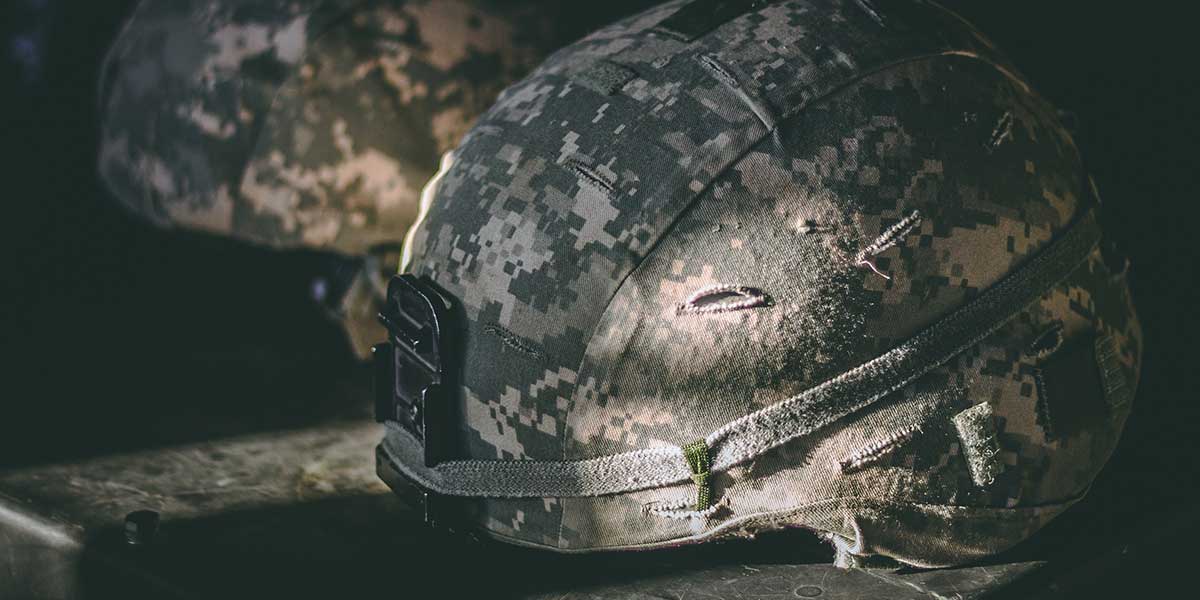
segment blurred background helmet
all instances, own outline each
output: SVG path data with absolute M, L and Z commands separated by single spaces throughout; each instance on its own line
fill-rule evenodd
M 1142 341 L 1120 258 L 1103 249 L 1098 202 L 1071 138 L 1051 108 L 1000 53 L 969 24 L 933 3 L 806 0 L 737 3 L 694 0 L 667 3 L 603 29 L 553 55 L 526 79 L 504 91 L 445 163 L 413 238 L 407 273 L 393 280 L 384 314 L 391 332 L 379 417 L 389 425 L 380 450 L 380 471 L 398 490 L 405 479 L 443 499 L 463 521 L 505 541 L 563 551 L 653 548 L 787 527 L 806 528 L 834 543 L 839 564 L 953 565 L 979 559 L 1021 542 L 1082 497 L 1117 443 L 1137 385 Z
M 136 8 L 103 63 L 99 93 L 101 178 L 121 205 L 157 226 L 209 233 L 279 249 L 314 249 L 334 252 L 314 281 L 314 299 L 345 333 L 352 352 L 363 358 L 381 334 L 375 316 L 388 276 L 394 273 L 403 236 L 417 213 L 420 190 L 435 171 L 442 153 L 455 146 L 474 120 L 504 87 L 526 74 L 551 51 L 651 1 L 624 0 L 575 6 L 554 0 L 515 2 L 474 0 L 211 0 L 202 2 L 142 2 Z
M 456 144 L 478 114 L 493 102 L 498 92 L 537 65 L 550 51 L 646 2 L 622 1 L 578 8 L 551 0 L 513 3 L 478 0 L 213 0 L 202 2 L 141 2 L 104 60 L 99 103 L 102 127 L 99 169 L 103 180 L 122 204 L 157 225 L 216 233 L 277 248 L 319 248 L 359 256 L 378 244 L 397 245 L 414 216 L 420 189 L 437 168 L 439 155 Z

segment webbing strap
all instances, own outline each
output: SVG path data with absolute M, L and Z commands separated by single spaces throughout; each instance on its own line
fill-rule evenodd
M 793 397 L 744 416 L 711 433 L 703 440 L 710 473 L 721 472 L 863 409 L 904 386 L 987 337 L 1082 264 L 1100 240 L 1100 228 L 1091 209 L 1066 232 L 1014 272 L 926 330 L 876 358 Z M 434 467 L 425 467 L 422 446 L 401 427 L 392 424 L 382 446 L 404 473 L 426 488 L 445 495 L 484 497 L 574 497 L 595 496 L 661 487 L 687 481 L 696 473 L 682 447 L 661 447 L 572 461 L 498 460 L 467 460 L 443 462 Z

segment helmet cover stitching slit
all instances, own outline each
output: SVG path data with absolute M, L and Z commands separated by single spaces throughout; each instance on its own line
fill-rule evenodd
M 563 163 L 580 177 L 588 184 L 607 195 L 611 196 L 614 191 L 613 184 L 597 173 L 591 167 L 576 159 L 569 159 Z
M 885 437 L 861 447 L 839 461 L 840 470 L 844 473 L 855 471 L 870 464 L 895 450 L 921 432 L 923 428 L 923 424 L 917 423 L 895 430 Z
M 913 210 L 910 214 L 886 230 L 870 244 L 858 252 L 855 257 L 855 265 L 868 267 L 877 274 L 887 279 L 891 279 L 888 275 L 879 270 L 871 259 L 901 242 L 922 223 L 922 218 L 918 210 Z
M 545 358 L 544 354 L 535 346 L 509 330 L 497 324 L 489 324 L 482 327 L 483 332 L 497 337 L 504 345 L 513 349 L 524 355 L 541 360 Z
M 1063 345 L 1063 323 L 1060 321 L 1056 321 L 1035 337 L 1029 344 L 1025 352 L 1027 356 L 1036 360 L 1042 360 L 1048 357 L 1058 350 Z
M 854 0 L 857 6 L 882 28 L 886 27 L 885 23 L 881 15 L 874 8 L 870 3 L 869 0 Z
M 694 292 L 677 306 L 677 314 L 709 314 L 736 311 L 770 305 L 770 297 L 761 290 L 752 287 L 734 284 L 719 284 L 705 287 Z

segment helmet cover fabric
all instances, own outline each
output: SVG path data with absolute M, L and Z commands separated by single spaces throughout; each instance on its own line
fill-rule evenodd
M 822 385 L 906 343 L 1032 263 L 1087 215 L 1096 201 L 1073 143 L 1050 107 L 988 41 L 958 17 L 930 2 L 895 2 L 884 8 L 855 0 L 766 1 L 681 36 L 683 1 L 669 2 L 599 31 L 554 55 L 528 77 L 502 93 L 455 151 L 412 238 L 410 273 L 430 278 L 461 303 L 466 319 L 457 457 L 501 461 L 582 461 L 631 452 L 682 448 L 738 420 Z M 1003 550 L 1026 538 L 1081 497 L 1115 446 L 1132 402 L 1141 356 L 1141 336 L 1122 268 L 1098 247 L 1089 246 L 1080 263 L 971 345 L 881 400 L 746 461 L 703 478 L 712 501 L 696 507 L 697 484 L 691 481 L 604 495 L 469 499 L 466 518 L 499 539 L 562 551 L 650 548 L 785 527 L 805 527 L 835 542 L 842 565 L 877 555 L 924 567 L 962 564 Z M 382 447 L 396 460 L 402 430 L 392 428 Z
M 569 11 L 558 1 L 503 3 L 486 0 L 211 0 L 202 2 L 146 1 L 139 4 L 105 59 L 98 95 L 102 126 L 98 172 L 123 207 L 157 225 L 209 232 L 277 248 L 314 248 L 361 256 L 377 245 L 397 245 L 416 214 L 419 190 L 437 167 L 439 154 L 455 146 L 476 118 L 504 87 L 527 73 L 552 50 L 629 9 L 631 1 L 604 3 L 605 7 Z

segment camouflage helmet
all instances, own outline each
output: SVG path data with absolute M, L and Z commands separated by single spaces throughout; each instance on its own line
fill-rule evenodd
M 141 2 L 105 59 L 100 86 L 101 145 L 98 171 L 121 204 L 158 225 L 214 232 L 269 246 L 319 248 L 360 256 L 377 244 L 397 244 L 416 213 L 419 189 L 436 169 L 439 154 L 456 145 L 476 116 L 491 104 L 500 90 L 531 70 L 549 52 L 639 3 L 627 0 L 567 13 L 563 3 L 551 0 L 508 4 L 491 0 L 207 0 L 203 2 Z
M 504 92 L 445 163 L 414 233 L 407 272 L 392 280 L 383 319 L 392 333 L 381 354 L 379 416 L 388 426 L 378 453 L 379 472 L 399 491 L 414 483 L 456 520 L 513 543 L 571 552 L 668 546 L 785 527 L 806 528 L 834 544 L 837 564 L 957 565 L 999 552 L 1026 538 L 1081 498 L 1115 446 L 1132 403 L 1141 357 L 1141 335 L 1127 287 L 1125 263 L 1101 244 L 1097 197 L 1055 112 L 992 45 L 963 20 L 932 2 L 837 0 L 734 2 L 676 0 L 622 21 L 558 52 L 527 78 Z

